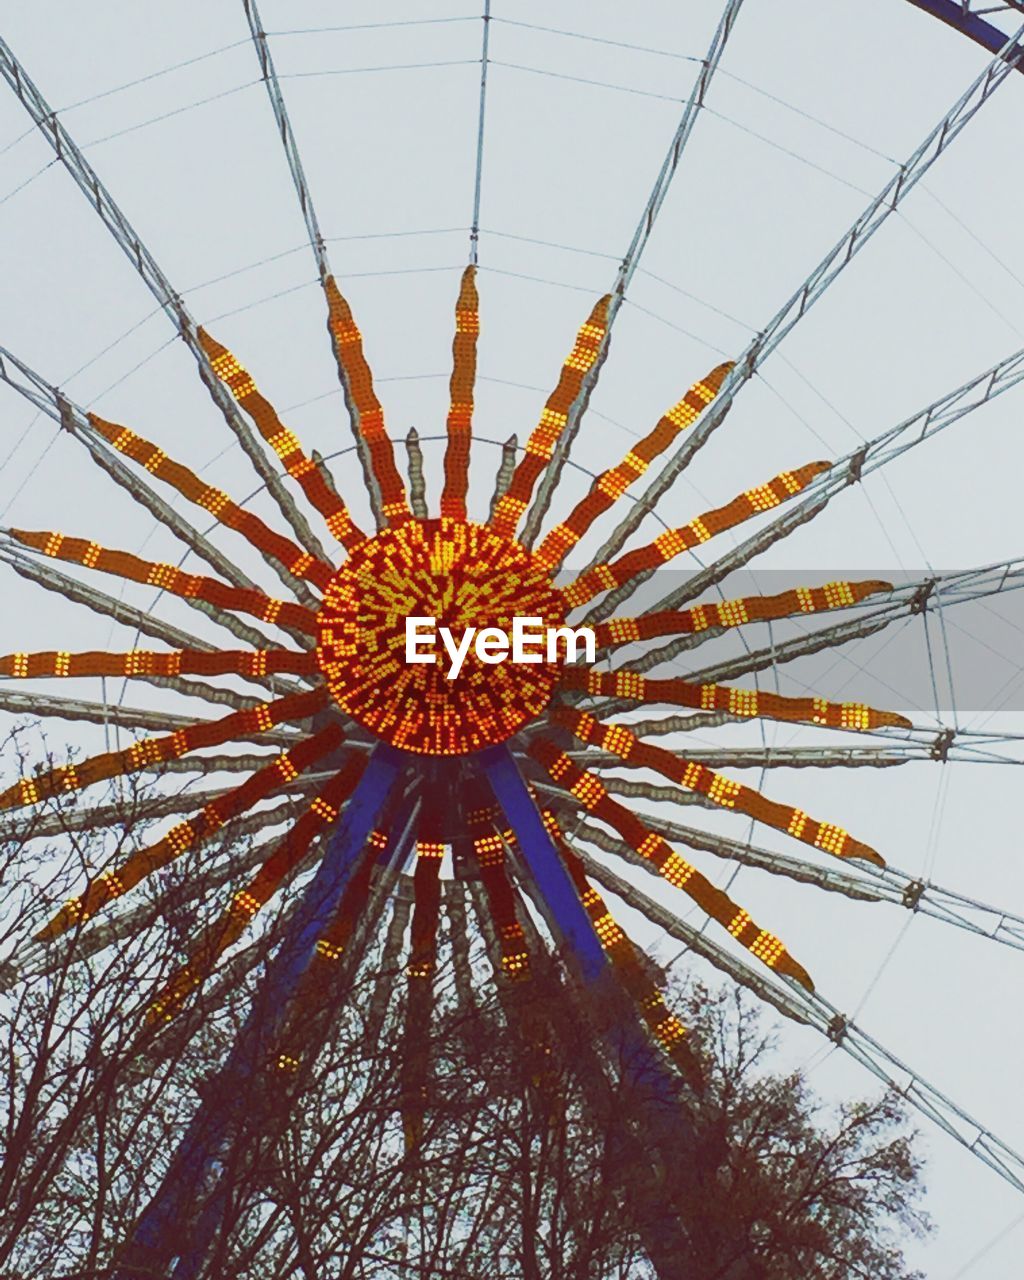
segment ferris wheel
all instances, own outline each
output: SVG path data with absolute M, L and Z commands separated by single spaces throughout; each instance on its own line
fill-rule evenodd
M 211 1097 L 201 1103 L 123 1258 L 123 1274 L 197 1275 L 218 1222 L 218 1175 L 253 1078 L 297 1079 L 317 1043 L 299 1032 L 304 1010 L 380 941 L 404 966 L 409 1095 L 402 1119 L 410 1149 L 421 1140 L 429 1062 L 417 1050 L 443 949 L 463 946 L 471 917 L 497 981 L 526 987 L 542 959 L 554 957 L 580 998 L 602 1008 L 603 1049 L 647 1108 L 646 1138 L 667 1157 L 693 1143 L 679 1099 L 702 1087 L 688 1040 L 635 941 L 669 938 L 889 1085 L 1016 1190 L 1024 1192 L 1024 1160 L 979 1104 L 953 1096 L 863 1028 L 816 976 L 821 959 L 788 927 L 826 898 L 853 937 L 873 902 L 986 939 L 990 949 L 1024 950 L 1024 915 L 942 884 L 858 828 L 858 792 L 870 772 L 1019 764 L 1019 736 L 886 700 L 863 669 L 872 698 L 781 691 L 793 664 L 919 625 L 940 635 L 960 607 L 1006 597 L 1024 583 L 1019 560 L 888 577 L 852 573 L 761 590 L 760 567 L 791 536 L 826 525 L 836 498 L 926 454 L 931 442 L 1024 380 L 1024 349 L 1001 354 L 848 448 L 806 450 L 711 501 L 681 489 L 723 439 L 772 358 L 850 274 L 929 173 L 982 127 L 988 102 L 1021 92 L 1021 6 L 912 0 L 976 52 L 978 71 L 842 227 L 829 229 L 829 247 L 744 342 L 687 371 L 667 408 L 621 449 L 593 436 L 601 375 L 645 380 L 642 344 L 628 338 L 625 368 L 616 343 L 649 247 L 680 184 L 744 17 L 742 0 L 721 7 L 649 187 L 638 195 L 629 237 L 609 255 L 607 293 L 588 296 L 550 364 L 557 371 L 533 420 L 505 440 L 484 415 L 482 368 L 487 349 L 489 102 L 502 17 L 490 5 L 472 19 L 474 92 L 467 260 L 427 285 L 449 310 L 446 421 L 399 433 L 389 427 L 388 383 L 375 375 L 390 338 L 363 319 L 322 223 L 275 59 L 279 47 L 253 0 L 244 0 L 246 57 L 254 57 L 282 156 L 305 228 L 319 296 L 319 344 L 334 362 L 350 434 L 325 450 L 308 445 L 262 388 L 289 359 L 295 334 L 284 327 L 249 351 L 195 311 L 15 51 L 0 41 L 0 68 L 16 102 L 151 295 L 219 413 L 210 420 L 231 453 L 216 484 L 178 454 L 177 431 L 147 427 L 156 397 L 139 373 L 130 414 L 100 415 L 2 338 L 0 379 L 107 476 L 83 475 L 91 496 L 70 530 L 39 484 L 20 499 L 48 522 L 0 530 L 4 572 L 58 601 L 51 648 L 20 643 L 20 615 L 5 622 L 0 710 L 96 727 L 106 749 L 4 780 L 5 840 L 125 830 L 122 786 L 154 774 L 132 812 L 162 831 L 112 858 L 16 946 L 3 969 L 7 989 L 163 925 L 135 905 L 138 887 L 201 849 L 222 860 L 213 900 L 208 879 L 178 887 L 207 922 L 175 974 L 145 998 L 144 1023 L 157 1032 L 217 985 L 227 957 L 274 913 L 287 884 L 303 885 L 298 906 L 278 922 L 279 942 Z M 125 542 L 107 534 L 101 495 L 113 480 L 168 551 L 149 557 L 134 525 Z M 685 1241 L 671 1231 L 644 1242 L 659 1275 L 684 1275 Z M 524 617 L 556 640 L 517 664 L 500 645 Z M 86 612 L 120 639 L 102 649 L 75 645 Z M 101 681 L 99 697 L 53 692 L 52 681 Z M 830 778 L 813 805 L 796 771 Z M 761 445 L 735 438 L 728 448 L 760 461 Z M 719 464 L 714 489 L 748 468 Z M 223 832 L 255 837 L 241 852 Z

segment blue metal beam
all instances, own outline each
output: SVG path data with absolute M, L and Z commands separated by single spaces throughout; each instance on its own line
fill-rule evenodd
M 196 1201 L 216 1161 L 221 1156 L 229 1129 L 246 1108 L 253 1082 L 265 1063 L 289 1003 L 311 961 L 317 940 L 331 919 L 377 819 L 401 772 L 404 757 L 383 743 L 375 749 L 337 827 L 318 870 L 294 916 L 280 948 L 266 972 L 254 1005 L 225 1063 L 193 1119 L 159 1189 L 142 1216 L 114 1272 L 114 1280 L 140 1280 L 165 1274 L 169 1263 L 181 1257 L 187 1275 L 199 1264 L 190 1241 Z
M 567 871 L 507 747 L 489 748 L 476 757 L 515 835 L 528 870 L 538 888 L 557 941 L 563 945 L 593 999 L 597 1021 L 618 1064 L 632 1104 L 642 1119 L 644 1143 L 640 1147 L 623 1126 L 621 1141 L 632 1163 L 648 1165 L 656 1155 L 674 1184 L 692 1185 L 697 1152 L 696 1134 L 681 1093 L 682 1085 L 646 1032 L 627 993 L 619 983 Z M 698 1280 L 698 1273 L 676 1204 L 670 1196 L 668 1212 L 643 1226 L 644 1244 L 661 1280 Z M 748 1276 L 744 1266 L 731 1269 L 727 1280 Z
M 216 1190 L 208 1197 L 192 1233 L 188 1252 L 180 1257 L 171 1275 L 171 1280 L 194 1280 L 209 1255 L 211 1245 L 219 1227 L 225 1221 L 230 1189 L 222 1177 Z M 377 861 L 378 868 L 384 873 L 389 867 L 398 871 L 414 844 L 414 822 L 420 803 L 407 797 L 397 808 L 397 816 L 393 825 L 390 845 Z M 249 1114 L 246 1118 L 250 1133 L 259 1120 Z M 372 856 L 371 848 L 367 847 L 362 854 L 363 858 Z
M 961 33 L 993 54 L 999 52 L 1008 42 L 1009 36 L 993 24 L 970 12 L 965 12 L 963 4 L 955 0 L 909 0 L 910 3 Z M 1019 61 L 1015 68 L 1024 73 L 1024 61 Z

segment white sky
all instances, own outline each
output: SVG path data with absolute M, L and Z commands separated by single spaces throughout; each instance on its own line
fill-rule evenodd
M 629 297 L 575 456 L 592 471 L 617 460 L 697 376 L 746 345 L 986 63 L 988 55 L 899 0 L 748 0 Z M 306 444 L 330 453 L 349 444 L 309 251 L 238 0 L 181 0 L 174 4 L 0 3 L 6 37 L 199 318 L 234 349 Z M 482 331 L 476 431 L 494 441 L 529 430 L 592 300 L 609 288 L 662 158 L 719 13 L 715 3 L 495 0 L 480 239 Z M 261 10 L 272 44 L 334 267 L 354 306 L 394 435 L 444 432 L 454 293 L 467 253 L 476 133 L 480 3 L 265 0 Z M 1024 77 L 1014 74 L 765 369 L 664 504 L 676 524 L 785 468 L 848 450 L 1023 345 L 1024 259 L 1019 143 Z M 29 119 L 7 91 L 0 95 L 0 341 L 88 407 L 132 426 L 240 497 L 257 487 L 179 343 L 64 170 L 39 136 L 21 138 Z M 1024 1149 L 1017 1085 L 1022 1041 L 1015 1016 L 1024 956 L 925 919 L 843 900 L 744 871 L 735 894 L 808 965 L 824 994 L 1017 1148 Z M 1020 392 L 1009 394 L 838 500 L 773 554 L 777 567 L 856 573 L 970 566 L 1019 554 Z M 1017 774 L 1010 767 L 912 764 L 888 771 L 773 771 L 768 792 L 849 827 L 904 869 L 1021 913 Z M 0 400 L 1 522 L 86 535 L 160 559 L 172 543 L 43 419 L 5 388 Z M 940 1133 L 928 1129 L 930 1207 L 941 1231 L 909 1256 L 935 1280 L 1001 1280 L 1015 1272 L 1024 1230 L 969 1263 L 1024 1207 L 1019 1195 Z M 122 647 L 126 633 L 19 582 L 7 583 L 0 649 Z M 836 1052 L 824 1060 L 812 1035 L 786 1029 L 786 1052 L 828 1096 L 871 1091 L 874 1082 Z M 296 34 L 300 30 L 383 21 L 462 17 L 438 24 Z M 476 512 L 488 498 L 497 452 L 477 448 Z M 529 22 L 647 47 L 647 53 L 513 25 Z M 210 57 L 120 93 L 73 104 L 206 53 Z M 358 509 L 359 477 L 347 453 L 336 474 Z M 58 723 L 50 732 L 95 750 L 98 734 Z M 162 705 L 149 687 L 127 692 L 129 704 Z M 441 452 L 428 445 L 428 469 L 436 481 Z

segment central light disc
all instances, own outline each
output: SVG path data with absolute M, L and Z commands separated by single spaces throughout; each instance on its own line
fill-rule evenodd
M 524 548 L 485 526 L 444 518 L 426 521 L 408 521 L 361 543 L 328 584 L 318 616 L 317 659 L 332 695 L 340 707 L 377 736 L 400 749 L 431 755 L 462 755 L 506 740 L 539 714 L 548 703 L 559 672 L 559 662 L 548 662 L 540 645 L 541 661 L 484 663 L 471 643 L 458 676 L 449 680 L 450 661 L 439 632 L 446 626 L 457 644 L 468 628 L 497 628 L 511 637 L 515 618 L 539 618 L 542 629 L 565 625 L 563 602 L 548 575 Z M 406 662 L 406 619 L 412 617 L 436 619 L 436 660 L 428 665 Z

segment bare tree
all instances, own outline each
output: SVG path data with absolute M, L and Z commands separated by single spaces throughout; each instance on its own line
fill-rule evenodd
M 888 1096 L 826 1109 L 800 1075 L 774 1071 L 774 1033 L 738 993 L 677 984 L 667 995 L 688 1026 L 705 1077 L 701 1091 L 683 1096 L 697 1135 L 696 1158 L 682 1199 L 672 1170 L 637 1163 L 638 1115 L 600 1044 L 593 1016 L 563 964 L 536 954 L 527 980 L 509 981 L 484 935 L 467 941 L 463 886 L 451 895 L 426 1024 L 406 1019 L 409 882 L 381 869 L 342 959 L 287 1023 L 277 1058 L 256 1082 L 224 1158 L 220 1190 L 204 1207 L 217 1221 L 203 1277 L 245 1276 L 257 1280 L 440 1280 L 639 1280 L 655 1274 L 642 1243 L 654 1212 L 678 1214 L 707 1280 L 742 1274 L 770 1280 L 910 1280 L 900 1242 L 929 1229 L 919 1205 L 922 1169 L 898 1099 Z M 147 841 L 138 791 L 124 785 L 110 800 L 124 808 L 104 846 L 65 802 L 51 802 L 28 827 L 6 830 L 0 869 L 0 955 L 6 957 L 0 994 L 0 1276 L 87 1280 L 109 1274 L 119 1248 L 163 1178 L 188 1119 L 216 1085 L 217 1071 L 250 1007 L 263 962 L 279 939 L 317 850 L 171 1022 L 145 1016 L 169 980 L 261 853 L 243 829 L 226 829 L 217 844 L 189 854 L 104 914 L 44 947 L 24 942 L 100 865 Z

